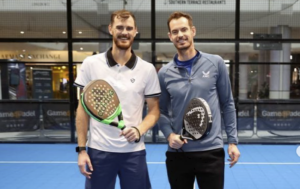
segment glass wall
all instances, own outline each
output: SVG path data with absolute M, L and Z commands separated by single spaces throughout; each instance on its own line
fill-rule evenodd
M 155 0 L 155 24 L 156 22 L 155 30 L 156 38 L 167 38 L 168 28 L 167 23 L 169 15 L 174 11 L 183 11 L 189 13 L 193 18 L 193 22 L 197 29 L 195 39 L 233 39 L 235 35 L 235 7 L 236 3 L 234 0 L 210 1 L 204 0 L 190 1 L 186 0 L 180 1 L 175 0 L 163 1 Z
M 4 141 L 58 141 L 70 141 L 71 135 L 70 131 L 71 127 L 70 120 L 70 88 L 68 54 L 68 47 L 66 43 L 49 43 L 13 42 L 0 43 L 1 49 L 0 53 L 1 61 L 1 76 L 0 89 L 1 87 L 0 114 L 1 118 L 0 125 L 0 138 Z
M 129 10 L 135 14 L 138 31 L 133 47 L 136 54 L 146 60 L 153 63 L 157 71 L 172 59 L 176 51 L 169 39 L 167 21 L 170 14 L 174 11 L 183 11 L 192 15 L 194 24 L 196 28 L 195 47 L 202 52 L 220 55 L 224 60 L 227 66 L 237 110 L 238 126 L 238 134 L 241 142 L 254 143 L 295 143 L 300 141 L 300 109 L 300 24 L 298 20 L 300 12 L 300 2 L 293 0 L 274 0 L 270 1 L 248 0 L 243 1 L 239 0 L 172 0 L 164 1 L 154 0 L 148 1 L 142 0 L 112 1 L 88 0 L 62 0 L 58 1 L 38 0 L 23 1 L 19 0 L 0 1 L 0 141 L 59 142 L 76 142 L 75 119 L 79 90 L 72 86 L 82 62 L 86 57 L 103 52 L 111 47 L 112 41 L 108 28 L 111 13 L 116 10 L 123 9 Z M 146 134 L 146 141 L 159 143 L 167 141 L 156 126 Z M 226 136 L 224 132 L 224 141 Z
M 28 1 L 16 0 L 12 0 L 8 1 L 0 1 L 0 21 L 1 25 L 0 34 L 0 38 L 22 39 L 29 38 L 42 39 L 46 38 L 57 39 L 62 39 L 67 38 L 67 21 L 66 0 L 53 1 L 33 0 Z
M 281 0 L 263 1 L 256 0 L 252 1 L 240 1 L 240 38 L 255 39 L 260 38 L 254 34 L 278 34 L 281 27 L 286 27 L 289 31 L 289 35 L 284 35 L 278 39 L 300 39 L 300 27 L 298 18 L 300 13 L 299 11 L 300 7 L 300 3 L 295 0 Z M 269 35 L 266 39 L 273 39 Z
M 111 1 L 76 0 L 72 0 L 72 18 L 73 28 L 72 30 L 74 38 L 98 38 L 96 39 L 110 38 L 110 35 L 107 29 L 110 22 L 110 14 L 116 10 L 125 9 L 133 12 L 136 18 L 136 22 L 138 29 L 138 34 L 136 38 L 151 38 L 151 1 L 129 0 L 131 1 L 119 1 L 115 0 Z

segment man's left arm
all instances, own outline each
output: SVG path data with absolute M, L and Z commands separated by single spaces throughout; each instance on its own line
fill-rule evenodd
M 230 164 L 230 167 L 234 166 L 237 162 L 240 156 L 240 153 L 237 147 L 238 141 L 237 132 L 236 115 L 236 111 L 232 94 L 231 86 L 229 77 L 226 66 L 223 60 L 219 63 L 219 76 L 217 85 L 219 93 L 221 90 L 222 92 L 219 96 L 220 101 L 220 105 L 223 116 L 226 134 L 227 134 L 228 142 L 228 152 Z
M 158 119 L 160 115 L 159 104 L 159 98 L 157 97 L 154 97 L 150 98 L 146 98 L 146 100 L 148 107 L 148 112 L 144 119 L 143 120 L 138 126 L 134 127 L 129 127 L 122 132 L 122 133 L 129 142 L 133 142 L 140 139 L 140 137 L 144 134 L 150 129 L 154 126 Z
M 138 128 L 141 134 L 141 135 L 145 134 L 148 130 L 152 128 L 158 120 L 160 115 L 159 104 L 159 98 L 157 97 L 153 97 L 155 98 L 146 98 L 146 100 L 148 107 L 148 112 L 147 114 L 141 123 L 137 128 Z

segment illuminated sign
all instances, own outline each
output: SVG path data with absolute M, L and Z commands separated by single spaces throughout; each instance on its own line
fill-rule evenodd
M 198 4 L 207 5 L 215 5 L 226 4 L 226 0 L 170 0 L 165 3 L 172 5 L 177 4 L 191 4 L 200 5 Z

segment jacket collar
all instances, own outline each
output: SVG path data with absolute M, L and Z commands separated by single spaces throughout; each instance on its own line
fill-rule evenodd
M 193 65 L 198 62 L 198 61 L 201 57 L 201 52 L 195 49 L 197 52 L 196 57 L 193 63 Z M 176 53 L 173 58 L 173 62 L 174 68 L 176 68 L 181 67 L 176 64 L 176 59 L 178 56 L 178 54 Z

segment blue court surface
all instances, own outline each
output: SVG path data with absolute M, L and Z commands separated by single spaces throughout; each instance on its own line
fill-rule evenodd
M 84 189 L 84 178 L 79 172 L 77 165 L 77 155 L 74 151 L 76 144 L 12 144 L 2 143 L 0 146 L 0 189 Z M 300 157 L 296 154 L 297 148 L 300 156 L 300 150 L 299 145 L 252 145 L 238 145 L 242 155 L 239 162 L 231 169 L 226 162 L 225 179 L 225 189 L 300 189 Z M 153 189 L 169 189 L 165 165 L 165 156 L 166 144 L 146 144 L 148 166 Z M 118 182 L 115 188 L 120 189 Z M 227 150 L 227 145 L 224 149 Z

